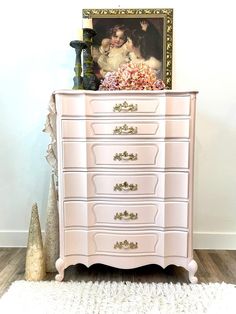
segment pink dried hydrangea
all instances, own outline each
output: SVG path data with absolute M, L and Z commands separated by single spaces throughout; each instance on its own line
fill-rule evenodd
M 143 63 L 134 63 L 130 62 L 120 66 L 116 72 L 108 72 L 105 76 L 104 80 L 101 83 L 99 90 L 160 90 L 165 88 L 165 83 L 161 80 L 157 79 L 156 72 L 150 67 Z

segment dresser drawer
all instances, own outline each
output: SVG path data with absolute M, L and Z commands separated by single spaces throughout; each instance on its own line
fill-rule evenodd
M 117 143 L 111 142 L 100 143 L 96 142 L 67 142 L 62 142 L 62 165 L 64 169 L 73 168 L 96 168 L 100 167 L 113 168 L 145 168 L 143 167 L 151 168 L 151 167 L 167 169 L 172 168 L 188 169 L 189 165 L 189 142 L 134 142 L 121 142 Z
M 74 255 L 79 254 L 90 255 L 94 254 L 123 255 L 140 255 L 145 254 L 163 256 L 187 256 L 187 242 L 188 234 L 187 232 L 173 231 L 160 232 L 156 231 L 142 231 L 138 232 L 130 231 L 103 231 L 93 230 L 89 231 L 69 230 L 65 232 L 65 255 Z
M 177 198 L 188 199 L 188 172 L 147 172 L 149 173 L 139 172 L 128 173 L 112 172 L 105 173 L 97 172 L 63 172 L 63 183 L 64 197 L 68 199 L 69 198 L 113 197 L 136 198 L 150 197 L 167 198 Z
M 139 203 L 133 202 L 114 202 L 110 201 L 104 202 L 97 202 L 91 201 L 87 202 L 81 201 L 66 201 L 64 204 L 64 226 L 67 227 L 85 226 L 93 227 L 106 225 L 111 227 L 116 226 L 124 228 L 131 227 L 151 226 L 159 228 L 174 228 L 172 227 L 184 228 L 188 228 L 188 202 L 144 202 L 140 201 Z
M 61 106 L 61 115 L 64 116 L 115 116 L 129 116 L 133 115 L 138 116 L 143 115 L 150 116 L 157 115 L 155 116 L 174 115 L 190 115 L 190 95 L 172 96 L 158 95 L 154 93 L 153 95 L 144 95 L 140 96 L 134 95 L 123 95 L 117 96 L 110 93 L 105 95 L 100 94 L 98 95 L 68 95 L 60 96 L 58 104 Z
M 62 136 L 63 139 L 84 138 L 110 138 L 114 139 L 127 138 L 147 138 L 145 137 L 154 138 L 189 138 L 190 134 L 190 123 L 189 119 L 177 119 L 173 120 L 169 119 L 165 120 L 144 120 L 140 121 L 132 120 L 125 121 L 119 120 L 76 120 L 73 119 L 69 120 L 61 120 Z

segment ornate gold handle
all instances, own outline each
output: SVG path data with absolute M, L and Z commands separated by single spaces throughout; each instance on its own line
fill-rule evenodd
M 138 248 L 138 244 L 137 242 L 133 243 L 135 242 L 129 242 L 126 240 L 122 242 L 118 242 L 118 240 L 114 245 L 114 249 L 136 249 Z
M 119 213 L 117 212 L 114 217 L 114 220 L 134 220 L 138 219 L 138 214 L 136 213 L 129 213 L 125 210 L 122 214 L 121 212 Z
M 113 129 L 113 134 L 120 135 L 130 135 L 137 134 L 138 132 L 138 128 L 136 127 L 131 127 L 133 126 L 130 127 L 126 124 L 124 124 L 124 125 L 120 127 L 116 126 L 114 130 Z
M 134 191 L 138 190 L 138 185 L 136 184 L 128 184 L 126 181 L 122 183 L 117 183 L 114 187 L 114 191 Z
M 137 160 L 138 156 L 137 157 L 137 152 L 136 154 L 130 153 L 130 154 L 126 151 L 122 152 L 124 153 L 117 153 L 113 156 L 113 160 L 119 160 L 117 161 L 125 160 L 129 160 L 133 161 Z
M 128 104 L 127 101 L 122 102 L 124 103 L 119 104 L 115 104 L 115 106 L 113 108 L 113 112 L 133 112 L 138 110 L 138 108 L 137 104 Z

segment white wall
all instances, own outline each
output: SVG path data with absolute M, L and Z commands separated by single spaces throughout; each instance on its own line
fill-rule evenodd
M 37 202 L 39 207 L 42 230 L 44 227 L 50 169 L 44 157 L 49 139 L 46 134 L 42 133 L 50 95 L 53 90 L 63 88 L 72 88 L 73 82 L 74 50 L 69 46 L 69 42 L 77 37 L 77 31 L 81 26 L 82 4 L 77 0 L 60 1 L 3 0 L 1 4 L 0 19 L 0 36 L 1 40 L 0 57 L 0 162 L 0 246 L 25 246 L 32 203 Z M 236 199 L 235 195 L 236 179 L 236 96 L 235 87 L 236 59 L 235 31 L 236 25 L 232 0 L 220 1 L 155 1 L 147 0 L 144 7 L 174 8 L 174 41 L 173 88 L 183 90 L 199 90 L 197 110 L 195 186 L 194 243 L 195 248 L 236 248 Z M 127 1 L 118 1 L 116 7 L 105 0 L 100 8 L 127 8 Z M 99 8 L 98 2 L 93 0 L 86 3 L 86 8 Z M 129 1 L 129 7 L 137 8 L 137 1 Z

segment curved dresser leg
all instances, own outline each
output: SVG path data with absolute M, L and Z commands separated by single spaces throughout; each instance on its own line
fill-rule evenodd
M 196 284 L 198 282 L 198 278 L 195 276 L 194 276 L 197 271 L 198 267 L 198 266 L 195 260 L 191 260 L 188 265 L 187 269 L 189 272 L 189 279 L 191 283 Z
M 56 275 L 55 278 L 56 281 L 62 281 L 64 277 L 64 260 L 62 258 L 58 258 L 55 265 L 57 270 L 59 274 Z

